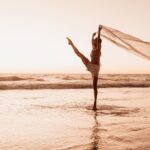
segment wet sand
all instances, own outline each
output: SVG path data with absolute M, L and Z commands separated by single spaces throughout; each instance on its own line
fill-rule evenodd
M 105 89 L 99 89 L 98 104 L 98 109 L 96 112 L 92 111 L 93 97 L 92 89 L 82 89 L 40 90 L 12 90 L 0 91 L 0 150 L 36 150 L 34 149 L 43 150 L 115 150 L 149 150 L 150 148 L 150 88 L 109 88 Z

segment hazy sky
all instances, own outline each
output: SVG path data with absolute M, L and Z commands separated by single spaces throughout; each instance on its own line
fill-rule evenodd
M 72 49 L 67 45 L 66 36 L 69 36 L 74 42 L 77 47 L 89 58 L 91 47 L 91 34 L 96 31 L 99 24 L 100 24 L 115 28 L 124 32 L 138 37 L 146 41 L 150 41 L 150 15 L 149 11 L 150 5 L 150 0 L 0 0 L 0 73 L 9 72 L 36 72 L 43 73 L 41 72 L 49 73 L 54 72 L 59 73 L 63 73 L 67 72 L 72 73 L 87 73 L 79 58 L 73 53 Z M 150 62 L 142 59 L 119 48 L 103 39 L 102 48 L 102 54 L 101 65 L 102 63 L 101 73 L 150 73 Z

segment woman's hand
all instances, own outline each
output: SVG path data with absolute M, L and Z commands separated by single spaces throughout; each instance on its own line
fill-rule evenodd
M 93 38 L 96 34 L 96 32 L 95 32 L 92 34 Z
M 70 38 L 66 37 L 68 41 L 68 44 L 71 45 L 73 44 L 72 40 Z
M 99 25 L 99 30 L 103 29 L 102 28 L 102 25 Z

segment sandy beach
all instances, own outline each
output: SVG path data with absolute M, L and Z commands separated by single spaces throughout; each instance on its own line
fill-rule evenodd
M 6 90 L 0 91 L 0 150 L 36 150 L 34 149 L 42 150 L 86 150 L 150 150 L 150 100 L 150 88 L 99 88 L 98 107 L 97 113 L 91 110 L 93 102 L 92 96 L 92 89 L 68 89 L 22 90 Z

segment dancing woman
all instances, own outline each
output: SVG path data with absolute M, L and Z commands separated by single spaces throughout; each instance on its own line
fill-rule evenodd
M 88 71 L 92 74 L 93 81 L 94 97 L 94 101 L 93 110 L 96 110 L 97 109 L 96 104 L 97 106 L 97 96 L 98 92 L 97 88 L 98 78 L 100 68 L 100 64 L 101 48 L 101 43 L 102 41 L 100 37 L 100 32 L 102 28 L 101 24 L 98 28 L 97 38 L 96 36 L 95 38 L 96 34 L 97 33 L 93 33 L 91 43 L 92 43 L 92 47 L 91 54 L 90 53 L 91 60 L 90 60 L 83 55 L 77 48 L 74 44 L 71 39 L 67 37 L 68 43 L 73 49 L 76 55 L 81 58 L 81 59 L 83 63 L 86 67 Z

